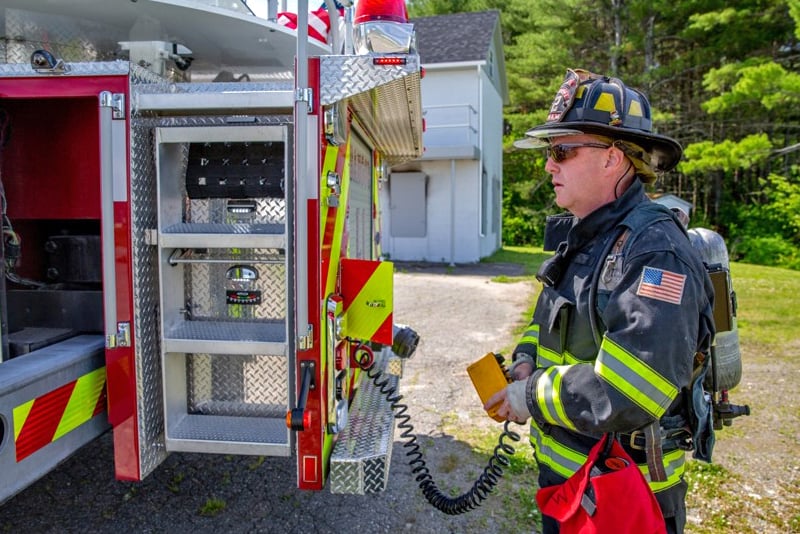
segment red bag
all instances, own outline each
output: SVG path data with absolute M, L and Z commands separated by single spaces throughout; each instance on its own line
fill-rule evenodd
M 606 434 L 590 451 L 587 461 L 575 474 L 562 484 L 543 488 L 538 491 L 536 496 L 541 512 L 559 521 L 561 534 L 666 534 L 665 522 L 657 501 L 646 480 L 634 462 L 617 441 Z M 608 439 L 612 439 L 609 452 L 604 451 Z

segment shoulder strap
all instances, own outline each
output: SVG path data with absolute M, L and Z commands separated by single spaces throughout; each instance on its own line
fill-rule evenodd
M 593 273 L 590 289 L 590 302 L 589 311 L 592 331 L 596 346 L 599 348 L 602 338 L 602 325 L 597 314 L 597 289 L 601 274 L 607 266 L 612 267 L 614 263 L 624 257 L 624 253 L 627 252 L 626 245 L 631 241 L 631 237 L 637 236 L 643 231 L 656 222 L 664 220 L 672 220 L 681 229 L 688 239 L 688 233 L 674 212 L 666 206 L 653 202 L 643 202 L 630 211 L 626 216 L 614 229 L 615 237 L 608 242 L 603 251 Z

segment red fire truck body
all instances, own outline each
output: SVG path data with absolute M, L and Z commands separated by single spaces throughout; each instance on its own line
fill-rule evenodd
M 392 263 L 381 261 L 378 194 L 389 166 L 421 156 L 420 65 L 413 46 L 404 52 L 355 54 L 348 43 L 349 21 L 342 25 L 345 39 L 324 44 L 307 38 L 302 13 L 296 30 L 242 11 L 247 5 L 172 0 L 19 2 L 0 9 L 9 39 L 0 51 L 0 173 L 3 218 L 0 395 L 0 502 L 5 501 L 56 467 L 64 459 L 105 432 L 113 432 L 115 472 L 118 480 L 142 480 L 172 452 L 296 456 L 298 488 L 365 494 L 385 488 L 394 424 L 390 406 L 358 366 L 373 361 L 396 383 L 417 339 L 407 329 L 400 349 L 392 314 Z

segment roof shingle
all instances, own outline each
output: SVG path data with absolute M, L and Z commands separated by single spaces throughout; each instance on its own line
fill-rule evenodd
M 422 63 L 426 64 L 479 61 L 486 60 L 492 43 L 494 30 L 498 23 L 500 12 L 496 10 L 458 13 L 418 18 L 410 20 L 415 26 L 417 41 L 417 47 Z

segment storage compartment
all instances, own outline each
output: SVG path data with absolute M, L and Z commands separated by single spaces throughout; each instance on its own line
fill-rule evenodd
M 286 355 L 255 354 L 251 355 L 166 353 L 165 357 L 166 427 L 168 449 L 195 452 L 209 452 L 231 454 L 263 454 L 284 456 L 289 454 L 285 417 L 288 401 L 285 380 L 288 372 Z
M 286 235 L 287 201 L 285 194 L 289 179 L 289 126 L 210 126 L 206 127 L 168 127 L 156 129 L 159 215 L 158 232 L 166 434 L 166 450 L 179 451 L 248 454 L 289 455 L 291 438 L 285 423 L 294 385 L 291 342 L 288 338 L 292 281 L 287 262 L 291 253 Z
M 47 88 L 21 80 L 3 79 L 0 102 L 0 168 L 4 230 L 0 276 L 0 344 L 0 362 L 79 334 L 103 332 L 101 218 L 100 194 L 101 180 L 97 89 L 90 81 L 67 84 L 58 79 Z

